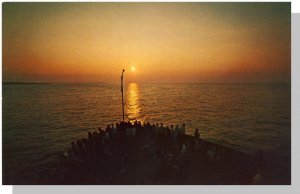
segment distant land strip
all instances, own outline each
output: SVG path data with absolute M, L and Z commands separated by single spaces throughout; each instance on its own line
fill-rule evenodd
M 49 83 L 35 82 L 2 82 L 3 85 L 38 85 L 45 84 L 49 84 Z

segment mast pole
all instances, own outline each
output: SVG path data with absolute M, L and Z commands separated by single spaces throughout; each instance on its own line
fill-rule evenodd
M 124 121 L 124 102 L 123 87 L 123 74 L 125 71 L 125 69 L 122 70 L 121 81 L 121 86 L 122 100 L 122 117 L 123 115 L 122 119 L 123 117 L 123 123 Z

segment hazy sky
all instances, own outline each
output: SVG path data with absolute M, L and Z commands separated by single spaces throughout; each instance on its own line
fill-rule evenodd
M 80 81 L 95 82 L 100 81 L 115 82 L 119 81 L 122 68 L 126 68 L 125 79 L 136 82 L 273 82 L 290 81 L 291 61 L 291 34 L 291 15 L 290 3 L 3 3 L 3 53 L 2 57 L 3 81 L 11 81 L 66 82 Z M 136 67 L 136 71 L 131 71 L 132 66 Z

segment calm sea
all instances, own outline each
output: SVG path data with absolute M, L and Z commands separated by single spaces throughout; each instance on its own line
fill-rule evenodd
M 270 160 L 281 162 L 290 163 L 291 137 L 291 95 L 290 84 L 144 84 L 130 83 L 126 85 L 125 95 L 126 107 L 125 112 L 128 119 L 161 123 L 165 125 L 186 123 L 187 132 L 192 134 L 195 128 L 199 128 L 202 138 L 225 145 L 244 152 L 253 153 L 258 150 L 263 150 Z M 116 84 L 86 83 L 66 84 L 21 85 L 3 85 L 3 110 L 2 114 L 3 130 L 3 177 L 6 183 L 19 184 L 33 183 L 47 170 L 51 169 L 56 162 L 58 154 L 66 151 L 70 146 L 70 142 L 79 138 L 87 137 L 87 131 L 95 131 L 99 127 L 103 128 L 107 125 L 121 120 L 122 116 L 120 87 Z

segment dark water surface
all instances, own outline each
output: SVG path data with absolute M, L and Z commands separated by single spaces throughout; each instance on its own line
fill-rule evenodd
M 163 122 L 165 125 L 186 123 L 187 133 L 193 133 L 194 128 L 199 128 L 202 138 L 225 145 L 244 152 L 253 153 L 258 150 L 263 150 L 269 160 L 275 160 L 279 163 L 290 165 L 291 127 L 291 95 L 290 84 L 143 84 L 129 83 L 126 88 L 125 94 L 126 108 L 126 117 L 132 120 L 138 120 L 159 123 Z M 3 110 L 2 114 L 3 130 L 3 179 L 7 182 L 14 184 L 33 182 L 38 179 L 44 171 L 52 168 L 53 164 L 57 162 L 58 154 L 66 151 L 70 146 L 71 141 L 88 136 L 87 132 L 121 120 L 122 116 L 120 89 L 119 85 L 94 83 L 67 84 L 15 85 L 3 85 Z

